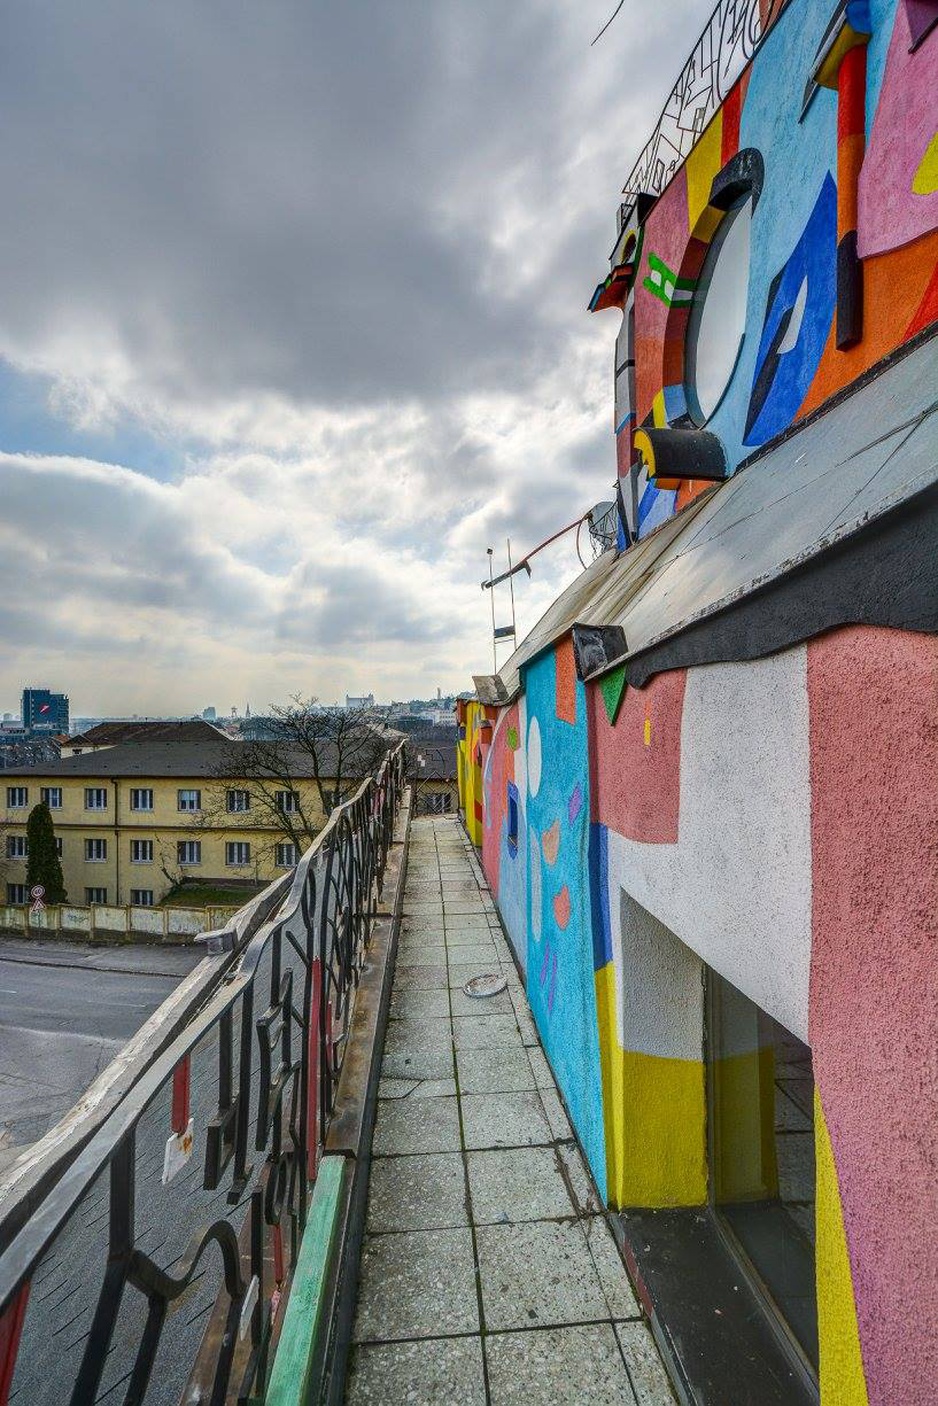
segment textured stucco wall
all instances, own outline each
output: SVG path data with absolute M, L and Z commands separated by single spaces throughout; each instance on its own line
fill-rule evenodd
M 646 731 L 643 719 L 624 702 L 612 727 L 597 689 L 592 691 L 597 783 L 594 818 L 608 828 L 608 889 L 614 895 L 623 888 L 701 958 L 802 1039 L 807 1039 L 811 925 L 811 876 L 806 649 L 801 647 L 756 663 L 712 665 L 688 671 L 684 688 L 652 680 L 649 708 L 661 724 Z M 680 803 L 676 843 L 644 843 L 616 833 L 614 818 L 628 809 L 628 788 L 653 765 L 643 754 L 659 747 L 678 775 Z M 677 706 L 680 710 L 680 754 L 673 746 Z M 664 790 L 669 797 L 675 784 L 670 780 Z
M 593 954 L 592 908 L 589 881 L 590 812 L 585 691 L 572 669 L 572 647 L 568 639 L 524 671 L 527 719 L 527 806 L 529 885 L 527 996 L 544 1045 L 598 1186 L 605 1196 L 606 1167 Z
M 512 947 L 522 969 L 527 969 L 527 879 L 526 772 L 524 750 L 526 716 L 524 696 L 518 702 L 498 712 L 483 774 L 483 802 L 484 806 L 482 863 Z M 513 846 L 509 832 L 509 785 L 513 786 L 518 805 L 518 843 Z
M 830 633 L 808 645 L 814 885 L 810 1031 L 815 1076 L 836 1162 L 871 1406 L 923 1406 L 934 1401 L 938 1387 L 938 872 L 938 640 L 910 633 L 859 627 Z

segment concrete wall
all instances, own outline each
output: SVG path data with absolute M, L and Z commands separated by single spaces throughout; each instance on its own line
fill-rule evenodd
M 61 940 L 84 941 L 98 939 L 137 941 L 186 941 L 203 932 L 223 927 L 239 909 L 235 908 L 147 908 L 107 905 L 49 907 L 36 915 L 26 906 L 0 905 L 0 930 L 30 936 L 57 937 Z

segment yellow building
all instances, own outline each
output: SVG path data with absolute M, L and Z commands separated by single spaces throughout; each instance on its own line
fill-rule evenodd
M 0 778 L 0 814 L 6 819 L 3 832 L 5 897 L 8 903 L 26 902 L 26 824 L 32 807 L 44 799 L 52 815 L 69 903 L 157 905 L 182 880 L 209 886 L 266 882 L 291 867 L 327 818 L 308 756 L 290 753 L 279 780 L 273 775 L 246 778 L 238 760 L 241 745 L 219 736 L 212 745 L 150 742 L 112 746 L 103 750 L 5 773 Z M 333 789 L 326 790 L 327 806 L 333 803 Z

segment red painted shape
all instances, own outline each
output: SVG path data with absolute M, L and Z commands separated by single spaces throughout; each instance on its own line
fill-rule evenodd
M 17 1291 L 0 1315 L 0 1406 L 7 1406 L 10 1391 L 14 1374 L 18 1349 L 21 1337 L 30 1290 L 30 1284 L 27 1280 Z
M 906 329 L 903 340 L 907 340 L 938 319 L 938 263 L 935 268 L 920 304 L 912 320 Z
M 320 1132 L 320 1054 L 319 1033 L 322 1014 L 322 974 L 321 961 L 317 958 L 312 962 L 310 1013 L 307 1041 L 308 1080 L 307 1095 L 307 1175 L 309 1181 L 314 1181 L 317 1175 Z
M 572 725 L 576 725 L 576 671 L 572 637 L 568 636 L 555 648 L 555 702 L 557 719 Z
M 626 838 L 648 843 L 677 843 L 678 836 L 681 729 L 686 676 L 686 670 L 675 670 L 654 677 L 643 690 L 627 687 L 614 727 L 610 725 L 600 690 L 596 685 L 588 689 L 595 758 L 591 791 L 594 819 Z M 646 744 L 646 720 L 648 724 L 648 740 Z
M 515 779 L 514 752 L 508 745 L 509 731 L 519 734 L 518 706 L 514 703 L 501 717 L 494 730 L 485 793 L 482 857 L 482 866 L 493 893 L 498 895 L 503 828 L 507 820 L 508 805 L 507 782 Z
M 285 1277 L 282 1229 L 279 1223 L 272 1227 L 274 1270 L 275 1281 L 278 1285 L 283 1283 Z
M 173 1073 L 171 1120 L 172 1131 L 178 1135 L 185 1133 L 189 1121 L 190 1111 L 190 1059 L 187 1054 L 176 1066 Z
M 838 72 L 837 135 L 838 145 L 847 137 L 865 133 L 866 61 L 866 45 L 856 45 L 843 56 Z
M 743 95 L 742 83 L 736 83 L 722 106 L 721 164 L 725 165 L 738 152 Z
M 814 1067 L 838 1171 L 870 1406 L 933 1406 L 938 1370 L 938 1238 L 935 1233 L 938 1175 L 938 744 L 938 639 L 884 628 L 852 627 L 825 634 L 808 644 L 813 894 L 809 1031 Z M 909 1334 L 909 1313 L 914 1311 L 915 1333 Z
M 553 910 L 555 922 L 561 930 L 565 930 L 569 924 L 571 913 L 571 900 L 568 886 L 564 885 L 553 899 Z

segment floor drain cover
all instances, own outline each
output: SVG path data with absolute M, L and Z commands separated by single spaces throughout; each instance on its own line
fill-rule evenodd
M 505 976 L 493 973 L 480 975 L 469 980 L 463 988 L 466 995 L 476 998 L 490 997 L 506 989 L 507 983 Z

